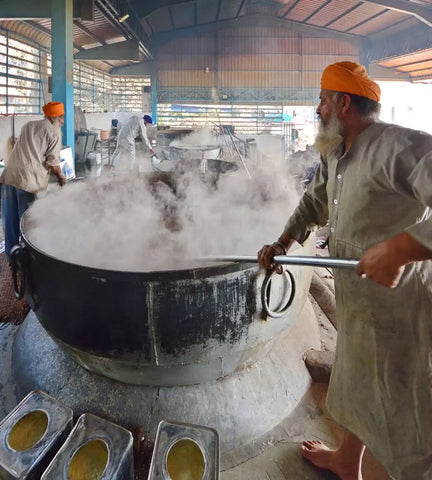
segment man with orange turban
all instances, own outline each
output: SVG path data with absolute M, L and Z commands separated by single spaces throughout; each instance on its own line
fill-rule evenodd
M 285 253 L 295 241 L 302 244 L 316 226 L 330 225 L 329 252 L 334 257 L 360 258 L 356 271 L 334 269 L 338 326 L 335 362 L 332 370 L 326 404 L 328 410 L 337 423 L 347 430 L 339 448 L 332 450 L 319 441 L 304 441 L 300 453 L 315 466 L 331 470 L 343 480 L 360 480 L 363 454 L 367 446 L 395 480 L 432 479 L 432 262 L 425 260 L 432 259 L 432 135 L 378 121 L 380 88 L 368 75 L 364 67 L 355 62 L 338 62 L 327 67 L 322 74 L 320 100 L 317 112 L 321 122 L 315 145 L 321 154 L 321 162 L 312 181 L 276 242 L 262 247 L 257 256 L 262 266 L 280 271 L 282 267 L 274 265 L 273 256 Z
M 20 220 L 22 215 L 35 199 L 37 194 L 47 190 L 50 172 L 55 175 L 60 186 L 64 185 L 66 180 L 61 171 L 60 164 L 60 152 L 62 144 L 61 128 L 64 122 L 64 105 L 60 102 L 50 102 L 42 107 L 45 116 L 43 120 L 30 121 L 23 126 L 19 137 L 15 144 L 0 178 L 1 190 L 1 198 L 2 220 L 5 237 L 5 252 L 8 259 L 11 248 L 18 243 L 20 234 Z

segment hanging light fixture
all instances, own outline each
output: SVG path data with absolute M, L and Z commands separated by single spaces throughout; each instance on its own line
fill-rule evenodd
M 123 15 L 118 18 L 118 21 L 121 23 L 128 19 L 130 15 L 128 14 L 130 13 L 127 13 Z

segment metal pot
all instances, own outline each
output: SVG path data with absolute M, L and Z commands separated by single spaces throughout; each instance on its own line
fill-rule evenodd
M 152 272 L 129 272 L 100 269 L 69 263 L 44 253 L 34 246 L 26 233 L 26 213 L 21 222 L 22 243 L 14 248 L 11 256 L 14 270 L 15 286 L 18 296 L 25 294 L 39 321 L 53 339 L 80 364 L 90 370 L 126 383 L 152 385 L 187 385 L 220 378 L 257 361 L 269 351 L 276 337 L 290 325 L 302 307 L 310 284 L 311 270 L 294 267 L 284 276 L 271 276 L 259 270 L 255 264 L 227 263 L 185 270 Z

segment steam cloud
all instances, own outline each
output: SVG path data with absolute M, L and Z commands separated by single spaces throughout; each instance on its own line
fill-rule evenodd
M 192 171 L 179 176 L 174 186 L 156 180 L 155 176 L 121 172 L 70 184 L 37 200 L 25 216 L 24 234 L 31 244 L 43 252 L 67 262 L 110 270 L 141 271 L 174 270 L 202 265 L 194 259 L 204 256 L 225 255 L 255 255 L 263 244 L 274 241 L 281 232 L 285 223 L 299 200 L 295 182 L 280 158 L 258 158 L 246 160 L 253 179 L 248 178 L 241 163 L 237 172 L 221 175 L 215 189 L 201 180 L 199 171 Z

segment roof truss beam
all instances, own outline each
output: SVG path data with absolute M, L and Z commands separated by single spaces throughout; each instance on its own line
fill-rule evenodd
M 128 41 L 105 45 L 89 49 L 81 50 L 74 55 L 74 59 L 79 60 L 130 60 L 139 61 L 139 44 L 138 40 L 130 40 Z
M 88 36 L 96 41 L 102 45 L 106 45 L 106 42 L 102 39 L 97 36 L 93 33 L 80 22 L 78 20 L 74 20 L 73 22 L 76 27 L 77 27 Z
M 55 8 L 52 0 L 0 0 L 0 14 L 2 19 L 13 19 L 20 20 L 27 19 L 50 18 L 52 17 L 52 8 Z M 74 0 L 73 5 L 73 18 L 80 18 L 83 20 L 94 21 L 94 0 Z
M 169 0 L 157 0 L 156 2 L 139 0 L 132 2 L 132 6 L 137 16 L 141 18 L 146 17 L 161 8 L 165 7 L 169 7 L 183 3 L 190 3 L 192 0 L 181 0 L 177 1 Z
M 35 29 L 40 31 L 50 36 L 51 36 L 51 31 L 36 22 L 29 20 L 25 21 L 22 22 L 24 23 Z M 85 50 L 80 46 L 79 46 L 74 43 L 73 48 L 78 50 L 79 51 Z M 112 68 L 112 64 L 106 61 L 103 62 Z
M 154 73 L 154 69 L 153 62 L 145 62 L 137 64 L 129 65 L 119 67 L 115 67 L 110 70 L 110 75 L 115 75 L 136 76 L 151 75 Z
M 127 40 L 135 39 L 139 41 L 140 50 L 148 60 L 152 60 L 153 58 L 149 45 L 148 38 L 134 10 L 127 8 L 127 11 L 123 10 L 125 9 L 124 0 L 94 0 L 97 7 L 105 17 L 118 31 L 122 33 Z M 129 18 L 122 22 L 119 21 L 120 16 L 126 13 L 129 13 Z
M 391 10 L 397 11 L 414 16 L 420 21 L 424 23 L 430 27 L 432 27 L 432 8 L 427 6 L 415 3 L 411 1 L 403 0 L 363 0 L 363 2 L 385 7 Z
M 313 35 L 320 37 L 334 38 L 354 44 L 358 47 L 362 49 L 364 40 L 355 35 L 336 31 L 314 26 L 306 25 L 299 22 L 284 19 L 279 17 L 267 16 L 259 14 L 246 15 L 236 18 L 199 25 L 195 27 L 189 27 L 178 29 L 174 32 L 166 32 L 155 34 L 152 37 L 155 43 L 162 44 L 176 38 L 180 35 L 185 37 L 215 32 L 221 28 L 229 28 L 235 26 L 253 26 L 282 27 L 302 33 Z

